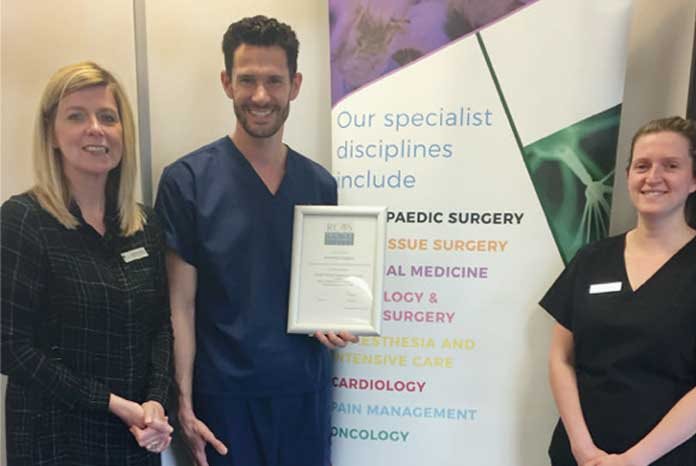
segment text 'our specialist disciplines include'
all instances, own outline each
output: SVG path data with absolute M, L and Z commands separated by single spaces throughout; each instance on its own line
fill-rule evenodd
M 348 130 L 355 136 L 346 138 L 337 142 L 335 155 L 338 160 L 347 161 L 360 161 L 367 160 L 384 165 L 397 162 L 424 160 L 431 161 L 445 161 L 454 157 L 456 153 L 451 142 L 416 140 L 416 136 L 419 130 L 438 128 L 461 128 L 484 129 L 494 125 L 494 113 L 488 108 L 476 109 L 463 105 L 450 108 L 441 107 L 422 112 L 355 112 L 343 109 L 334 116 L 334 127 L 340 130 Z M 340 189 L 411 189 L 416 187 L 416 174 L 400 170 L 385 172 L 379 167 L 350 172 L 338 171 L 334 175 Z M 384 136 L 377 139 L 368 141 L 360 139 L 360 131 L 366 129 L 378 129 L 383 131 Z

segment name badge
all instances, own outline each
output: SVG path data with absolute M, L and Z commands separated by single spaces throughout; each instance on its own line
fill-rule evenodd
M 135 249 L 121 253 L 121 255 L 125 263 L 129 263 L 133 261 L 141 259 L 149 256 L 149 255 L 144 247 L 140 247 Z
M 622 289 L 622 282 L 610 282 L 608 283 L 591 284 L 589 290 L 589 294 L 599 294 L 604 293 L 617 292 Z

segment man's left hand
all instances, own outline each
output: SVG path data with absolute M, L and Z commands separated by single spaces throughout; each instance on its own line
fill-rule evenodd
M 346 347 L 348 343 L 357 343 L 360 338 L 347 331 L 343 331 L 336 333 L 332 331 L 325 332 L 317 331 L 312 335 L 316 338 L 325 346 L 330 349 L 334 349 Z

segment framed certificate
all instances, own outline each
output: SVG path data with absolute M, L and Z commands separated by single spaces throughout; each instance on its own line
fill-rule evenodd
M 379 335 L 381 328 L 381 308 L 383 288 L 384 255 L 386 238 L 386 207 L 324 206 L 295 206 L 294 215 L 293 246 L 287 333 L 312 333 L 318 330 L 348 331 L 356 335 Z

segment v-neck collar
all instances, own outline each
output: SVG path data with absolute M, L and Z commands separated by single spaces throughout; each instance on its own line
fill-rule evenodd
M 289 183 L 290 178 L 289 173 L 292 169 L 293 164 L 291 159 L 293 158 L 292 149 L 286 145 L 286 156 L 284 173 L 282 178 L 275 193 L 272 193 L 257 171 L 246 157 L 229 136 L 224 137 L 232 147 L 232 152 L 240 161 L 240 162 L 251 175 L 250 177 L 255 180 L 254 183 L 258 185 L 259 189 L 272 199 L 278 199 L 287 189 L 286 185 Z
M 620 248 L 620 256 L 623 267 L 624 280 L 627 285 L 628 292 L 635 295 L 656 279 L 660 275 L 664 273 L 664 270 L 677 260 L 690 248 L 694 245 L 696 245 L 696 236 L 687 242 L 670 257 L 651 275 L 641 284 L 634 290 L 629 279 L 625 254 L 627 233 L 623 234 L 622 248 Z
M 79 223 L 79 228 L 91 232 L 99 238 L 108 240 L 115 236 L 120 235 L 120 217 L 117 205 L 115 201 L 111 200 L 107 196 L 104 215 L 104 224 L 105 230 L 104 234 L 99 233 L 93 226 L 86 221 L 79 206 L 75 200 L 71 199 L 68 206 L 68 211 L 75 216 Z

